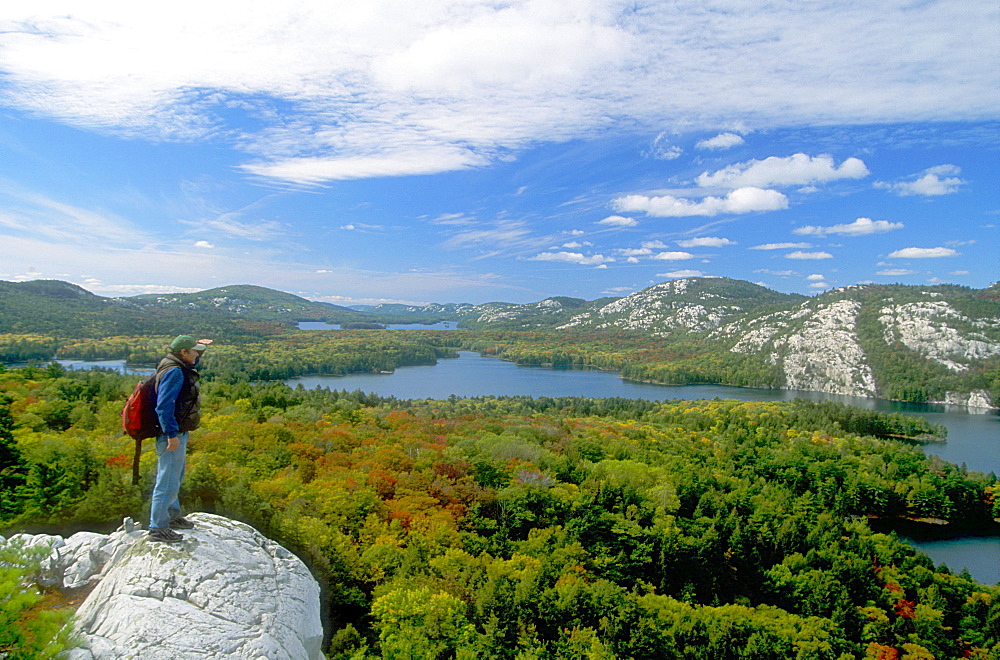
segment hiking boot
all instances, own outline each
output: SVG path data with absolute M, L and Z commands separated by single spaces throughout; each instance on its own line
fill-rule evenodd
M 170 520 L 169 525 L 170 529 L 178 530 L 179 529 L 193 529 L 195 524 L 182 516 L 179 516 Z
M 150 540 L 155 541 L 169 543 L 175 543 L 183 540 L 183 536 L 168 528 L 161 529 L 150 529 L 147 535 Z

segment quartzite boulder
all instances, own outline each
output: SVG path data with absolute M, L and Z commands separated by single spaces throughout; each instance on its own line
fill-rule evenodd
M 296 556 L 247 525 L 222 517 L 204 513 L 188 515 L 196 528 L 184 531 L 184 541 L 172 545 L 150 541 L 144 532 L 131 529 L 130 522 L 110 536 L 83 532 L 66 539 L 45 535 L 20 538 L 25 545 L 47 544 L 53 549 L 49 560 L 43 563 L 43 579 L 53 585 L 73 588 L 97 581 L 97 585 L 76 613 L 75 623 L 84 645 L 67 653 L 71 660 L 142 658 L 146 660 L 174 660 L 184 658 L 322 659 L 323 632 L 320 619 L 319 586 L 303 563 Z

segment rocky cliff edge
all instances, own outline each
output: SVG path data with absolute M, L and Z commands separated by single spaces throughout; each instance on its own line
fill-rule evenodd
M 174 544 L 154 543 L 127 518 L 122 528 L 107 536 L 83 531 L 68 538 L 46 535 L 15 535 L 26 546 L 48 545 L 51 550 L 42 567 L 41 581 L 53 587 L 72 590 L 97 584 L 78 610 L 73 622 L 83 644 L 68 653 L 69 660 L 141 658 L 148 660 L 191 658 L 322 659 L 323 632 L 320 617 L 319 585 L 296 556 L 247 525 L 220 516 L 198 513 L 187 516 L 196 526 L 184 532 L 184 541 Z

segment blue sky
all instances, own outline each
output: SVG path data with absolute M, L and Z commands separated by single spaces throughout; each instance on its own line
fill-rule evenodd
M 857 283 L 955 283 L 982 289 L 1000 278 L 1000 77 L 997 3 L 986 0 L 745 2 L 726 0 L 615 2 L 606 0 L 286 2 L 176 2 L 160 7 L 148 3 L 15 0 L 0 10 L 0 280 L 64 279 L 106 296 L 255 284 L 335 303 L 536 301 L 556 294 L 592 299 L 627 294 L 666 279 L 698 275 L 743 278 L 780 291 L 810 294 Z

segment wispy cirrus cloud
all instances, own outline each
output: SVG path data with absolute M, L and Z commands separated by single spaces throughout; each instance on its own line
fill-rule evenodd
M 273 3 L 250 10 L 235 0 L 200 3 L 183 0 L 166 7 L 52 0 L 46 3 L 13 3 L 0 19 L 0 56 L 4 69 L 4 104 L 98 132 L 157 140 L 214 140 L 231 144 L 246 156 L 241 166 L 249 175 L 307 185 L 362 178 L 418 175 L 480 167 L 530 145 L 600 134 L 612 118 L 646 129 L 669 127 L 710 130 L 731 124 L 732 116 L 753 117 L 755 127 L 993 117 L 995 74 L 980 61 L 995 40 L 992 3 L 921 3 L 892 0 L 879 4 L 783 5 L 764 10 L 720 1 L 647 4 L 639 21 L 631 5 L 602 0 L 580 3 L 543 0 L 527 3 L 433 0 L 411 5 L 376 0 L 358 6 L 342 3 Z M 814 161 L 812 174 L 776 161 L 707 175 L 715 186 L 798 185 L 829 180 L 832 172 Z M 736 141 L 725 133 L 705 141 L 700 148 L 721 148 Z M 854 177 L 861 169 L 850 159 L 832 174 Z M 899 75 L 901 71 L 935 70 L 936 76 Z M 666 158 L 678 153 L 674 145 L 658 150 Z
M 113 213 L 94 210 L 65 202 L 55 198 L 23 190 L 13 185 L 0 190 L 0 202 L 4 206 L 0 213 L 0 232 L 7 235 L 47 241 L 56 244 L 102 245 L 128 247 L 147 245 L 158 241 L 153 234 L 142 230 L 130 221 Z
M 287 232 L 287 226 L 275 221 L 244 222 L 236 219 L 228 214 L 212 219 L 203 221 L 200 225 L 209 228 L 223 235 L 258 242 L 271 240 Z
M 895 223 L 883 220 L 874 221 L 869 218 L 862 217 L 851 223 L 828 226 L 806 226 L 795 228 L 792 233 L 803 235 L 824 236 L 832 235 L 861 236 L 885 233 L 895 230 L 904 228 L 904 224 L 899 222 Z
M 527 224 L 522 221 L 501 221 L 489 226 L 479 226 L 459 231 L 445 240 L 442 245 L 447 249 L 459 249 L 472 247 L 489 249 L 493 248 L 506 249 L 518 248 L 523 249 L 530 249 L 544 243 L 547 239 L 535 237 Z

